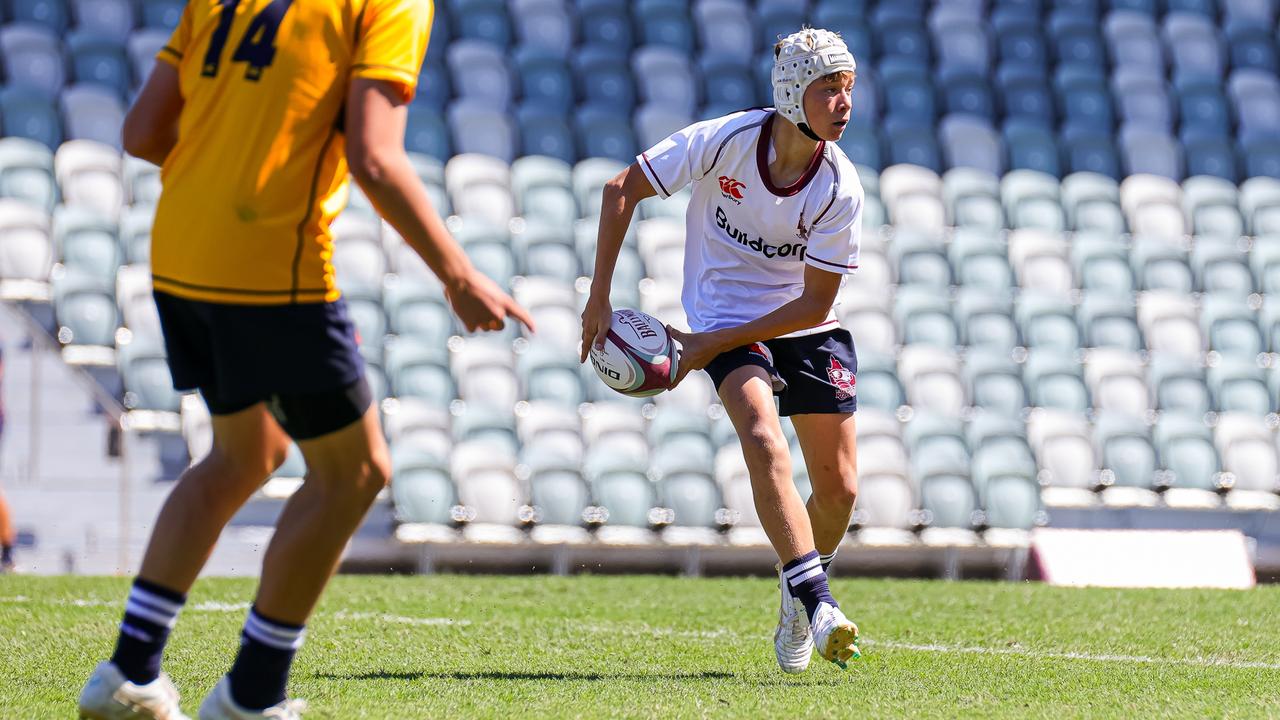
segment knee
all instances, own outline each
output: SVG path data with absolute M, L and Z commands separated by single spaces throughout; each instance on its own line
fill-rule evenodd
M 307 484 L 317 485 L 337 502 L 349 502 L 367 505 L 388 485 L 391 473 L 389 460 L 384 454 L 369 457 L 355 463 L 345 464 L 341 467 L 321 468 L 308 468 Z
M 840 471 L 838 476 L 831 478 L 829 482 L 814 482 L 813 497 L 816 503 L 824 509 L 846 513 L 852 512 L 857 499 L 857 478 L 856 471 L 851 467 Z
M 757 423 L 742 438 L 742 446 L 744 457 L 750 469 L 757 471 L 771 471 L 786 464 L 788 457 L 788 446 L 781 429 Z

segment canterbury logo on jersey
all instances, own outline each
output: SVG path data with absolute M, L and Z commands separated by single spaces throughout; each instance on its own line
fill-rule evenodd
M 735 179 L 725 175 L 721 175 L 718 179 L 723 196 L 740 205 L 744 197 L 741 190 L 745 188 L 745 184 Z
M 768 244 L 761 237 L 752 238 L 741 230 L 732 226 L 725 211 L 717 205 L 716 212 L 717 226 L 726 232 L 729 238 L 763 256 L 770 259 L 777 258 L 795 258 L 799 260 L 804 260 L 807 248 L 803 243 L 786 243 L 779 245 Z

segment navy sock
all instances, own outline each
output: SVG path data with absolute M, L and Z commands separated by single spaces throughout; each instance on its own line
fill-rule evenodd
M 117 644 L 111 660 L 128 680 L 136 684 L 144 684 L 154 681 L 159 675 L 162 655 L 167 640 L 187 596 L 183 594 L 139 578 L 134 581 L 127 601 L 124 618 L 121 623 Z
M 833 561 L 837 551 L 833 551 L 828 554 L 820 554 L 819 559 L 824 572 L 830 577 L 830 567 Z
M 7 564 L 12 562 L 12 556 L 13 546 L 9 545 L 2 545 L 0 548 L 0 563 L 4 563 Z
M 270 619 L 259 614 L 255 606 L 250 612 L 242 632 L 242 643 L 236 659 L 229 673 L 231 694 L 235 703 L 245 709 L 260 710 L 276 705 L 285 700 L 287 680 L 293 659 L 305 636 L 305 626 L 294 625 Z
M 811 623 L 818 604 L 824 602 L 832 606 L 838 607 L 829 590 L 826 575 L 822 567 L 818 552 L 815 550 L 784 565 L 783 574 L 789 584 L 793 596 L 801 599 Z

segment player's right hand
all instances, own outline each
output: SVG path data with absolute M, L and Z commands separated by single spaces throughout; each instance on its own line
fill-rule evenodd
M 580 363 L 585 362 L 591 349 L 603 349 L 605 341 L 611 325 L 612 317 L 612 308 L 608 296 L 598 297 L 592 293 L 582 314 L 582 336 L 580 352 Z
M 445 286 L 446 298 L 468 332 L 501 330 L 505 325 L 505 318 L 510 317 L 520 322 L 532 332 L 536 332 L 535 325 L 529 313 L 487 276 L 474 269 L 460 281 Z

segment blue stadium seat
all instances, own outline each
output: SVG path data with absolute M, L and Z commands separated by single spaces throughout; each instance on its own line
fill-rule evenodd
M 524 103 L 517 109 L 516 119 L 520 134 L 521 154 L 550 156 L 571 164 L 576 161 L 576 145 L 574 135 L 565 114 L 541 105 Z
M 77 31 L 70 34 L 67 40 L 67 48 L 71 65 L 72 75 L 77 83 L 91 83 L 110 89 L 122 98 L 127 96 L 131 88 L 130 69 L 124 46 L 118 41 L 106 37 L 90 35 Z
M 1114 125 L 1114 113 L 1110 93 L 1105 83 L 1099 78 L 1067 74 L 1061 69 L 1055 81 L 1058 107 L 1062 108 L 1065 124 L 1077 127 L 1086 127 L 1101 133 L 1110 133 Z
M 728 57 L 704 54 L 698 61 L 703 97 L 707 106 L 741 109 L 757 106 L 756 85 L 747 66 Z M 859 75 L 858 82 L 862 82 L 863 78 Z M 766 105 L 772 105 L 771 101 Z
M 510 5 L 511 16 L 516 25 L 516 34 L 522 47 L 538 48 L 564 59 L 574 43 L 574 34 L 571 16 L 563 0 L 511 0 Z
M 636 105 L 636 92 L 626 52 L 606 46 L 591 45 L 580 48 L 573 56 L 572 63 L 579 96 L 586 103 L 599 103 L 613 108 L 620 112 L 629 113 Z
M 1154 396 L 1156 405 L 1166 416 L 1181 413 L 1201 418 L 1212 409 L 1209 391 L 1205 381 L 1205 372 L 1202 366 L 1180 355 L 1167 352 L 1152 352 L 1148 368 L 1148 381 Z
M 4 4 L 4 15 L 6 20 L 18 23 L 32 23 L 46 27 L 53 32 L 61 34 L 66 31 L 70 23 L 70 12 L 65 0 L 7 0 Z
M 922 68 L 910 63 L 898 63 L 885 60 L 879 66 L 879 77 L 885 97 L 885 116 L 897 118 L 901 121 L 910 120 L 923 125 L 932 125 L 937 113 L 934 88 L 927 72 Z
M 423 105 L 441 113 L 452 96 L 451 83 L 448 70 L 443 63 L 435 61 L 426 61 L 423 65 L 419 74 L 417 88 L 412 104 L 417 105 Z
M 577 11 L 582 37 L 582 44 L 587 46 L 597 44 L 616 48 L 622 51 L 629 51 L 635 44 L 632 22 L 628 9 L 628 3 L 620 0 L 577 0 Z
M 1023 169 L 1036 170 L 1058 177 L 1062 174 L 1058 147 L 1052 133 L 1035 121 L 1030 121 L 1017 117 L 1010 117 L 1005 123 L 1002 132 L 1004 145 L 1008 154 L 1008 166 L 1010 170 Z
M 512 33 L 511 22 L 507 12 L 507 3 L 503 0 L 450 0 L 449 17 L 455 38 L 488 42 L 502 48 L 508 47 L 512 41 Z
M 943 150 L 945 160 L 948 167 L 971 167 L 986 171 L 998 177 L 1003 174 L 1004 169 L 1003 162 L 1004 154 L 999 135 L 985 118 L 969 115 L 954 114 L 944 117 L 939 125 L 938 134 Z
M 1270 33 L 1252 21 L 1244 21 L 1237 20 L 1227 22 L 1225 30 L 1230 57 L 1231 69 L 1255 69 L 1274 74 L 1280 69 L 1275 44 Z
M 1012 300 L 1008 294 L 977 287 L 962 287 L 957 294 L 954 309 L 957 325 L 960 331 L 962 343 L 972 349 L 978 348 L 997 353 L 1003 353 L 1006 359 L 1020 343 L 1018 330 L 1012 316 Z
M 1269 138 L 1242 139 L 1240 143 L 1239 152 L 1244 177 L 1263 177 L 1280 178 L 1280 140 Z
M 1244 69 L 1232 72 L 1227 84 L 1228 93 L 1235 110 L 1241 139 L 1246 141 L 1258 137 L 1280 137 L 1280 82 L 1274 74 L 1258 70 Z
M 750 61 L 754 55 L 756 31 L 752 23 L 752 13 L 744 11 L 743 5 L 736 0 L 701 0 L 693 6 L 693 15 L 701 52 L 735 59 L 744 65 Z
M 875 130 L 870 127 L 851 125 L 846 127 L 838 145 L 855 165 L 870 167 L 878 171 L 883 169 L 882 152 L 881 142 Z
M 22 87 L 0 87 L 0 126 L 4 136 L 25 138 L 40 142 L 53 151 L 62 143 L 62 123 L 58 111 L 47 97 L 40 91 Z
M 1176 116 L 1163 77 L 1155 77 L 1119 71 L 1112 76 L 1112 94 L 1115 100 L 1120 121 L 1127 127 L 1138 127 L 1148 130 L 1168 133 L 1172 132 Z
M 1085 293 L 1077 310 L 1078 319 L 1082 332 L 1082 346 L 1090 348 L 1106 347 L 1135 352 L 1141 351 L 1144 347 L 1143 337 L 1136 318 L 1136 308 L 1132 294 L 1106 290 Z M 1103 267 L 1118 271 L 1129 269 L 1119 261 L 1096 258 L 1087 267 Z M 1101 263 L 1114 262 L 1110 267 Z
M 1273 0 L 1225 0 L 1221 3 L 1223 14 L 1227 20 L 1235 20 L 1250 21 L 1265 25 L 1274 25 L 1276 17 L 1276 7 Z
M 637 0 L 633 7 L 633 17 L 635 26 L 639 31 L 639 45 L 645 46 L 652 45 L 669 47 L 686 54 L 690 53 L 694 46 L 694 33 L 686 3 L 681 0 Z
M 425 61 L 429 63 L 441 64 L 445 62 L 446 51 L 453 38 L 450 21 L 450 15 L 446 3 L 434 3 L 435 13 L 431 27 Z
M 35 141 L 19 137 L 6 137 L 0 140 L 0 198 L 15 198 L 49 213 L 53 212 L 58 196 L 58 189 L 54 175 L 53 156 L 50 149 Z
M 1088 128 L 1077 128 L 1067 127 L 1063 129 L 1060 141 L 1066 168 L 1069 173 L 1080 172 L 1095 172 L 1116 179 L 1121 178 L 1119 158 L 1109 132 L 1098 132 Z
M 60 41 L 53 31 L 44 26 L 29 23 L 15 24 L 0 27 L 0 63 L 4 67 L 6 83 L 10 86 L 23 86 L 44 92 L 49 97 L 55 96 L 65 83 L 65 72 Z
M 523 103 L 565 112 L 572 108 L 575 96 L 572 77 L 567 64 L 562 56 L 541 47 L 522 46 L 514 54 L 514 66 L 519 79 Z
M 425 154 L 444 161 L 453 155 L 449 132 L 443 117 L 438 111 L 422 106 L 410 107 L 405 134 L 405 148 L 410 152 Z
M 72 8 L 78 31 L 112 39 L 118 44 L 123 44 L 135 26 L 134 4 L 129 0 L 72 0 Z
M 650 103 L 642 106 L 633 114 L 634 126 L 637 139 L 641 146 L 645 148 L 651 147 L 682 128 L 692 124 L 693 120 L 691 115 L 682 111 L 659 104 Z
M 698 91 L 693 68 L 684 52 L 670 47 L 648 46 L 637 49 L 632 56 L 632 72 L 638 83 L 640 102 L 658 104 L 691 114 L 698 108 Z
M 1166 13 L 1188 13 L 1201 16 L 1212 19 L 1215 15 L 1216 9 L 1214 0 L 1165 0 L 1166 8 Z
M 993 123 L 996 116 L 995 102 L 991 88 L 984 73 L 979 73 L 959 67 L 954 69 L 944 66 L 937 76 L 936 84 L 941 90 L 945 113 L 959 113 L 980 116 Z
M 1171 7 L 1163 22 L 1162 36 L 1167 50 L 1171 58 L 1175 75 L 1185 75 L 1207 79 L 1222 77 L 1225 66 L 1225 54 L 1221 38 L 1212 20 L 1199 14 L 1176 11 Z
M 878 36 L 881 57 L 899 56 L 917 59 L 927 63 L 931 58 L 930 40 L 921 19 L 921 14 L 914 14 L 908 9 L 892 3 L 878 5 L 872 16 L 872 27 Z
M 911 122 L 907 123 L 897 123 L 887 122 L 885 130 L 888 152 L 888 165 L 904 163 L 918 165 L 928 168 L 940 174 L 942 170 L 941 156 L 932 127 Z
M 1193 130 L 1202 134 L 1212 133 L 1224 137 L 1231 131 L 1232 125 L 1231 115 L 1221 87 L 1218 83 L 1203 81 L 1190 80 L 1176 83 L 1175 88 L 1178 94 L 1178 104 L 1183 131 Z
M 1119 10 L 1114 10 L 1107 15 L 1104 24 L 1104 31 L 1113 64 L 1117 70 L 1132 69 L 1144 70 L 1151 74 L 1163 77 L 1165 70 L 1164 52 L 1159 39 L 1156 26 L 1152 15 L 1147 13 Z
M 789 0 L 779 0 L 772 2 L 765 0 L 757 5 L 757 28 L 758 46 L 761 52 L 772 55 L 772 49 L 779 39 L 797 31 L 806 21 L 806 9 L 804 3 L 796 3 Z M 839 28 L 831 27 L 815 19 L 814 25 L 839 32 Z M 856 60 L 860 58 L 857 52 L 854 52 Z M 853 47 L 849 46 L 852 53 Z
M 992 66 L 994 51 L 984 23 L 981 18 L 966 17 L 966 13 L 953 6 L 942 5 L 935 8 L 930 14 L 929 24 L 937 54 L 939 68 L 961 70 L 986 75 Z
M 1001 65 L 996 74 L 996 84 L 999 89 L 1004 113 L 1006 117 L 1038 121 L 1045 129 L 1054 129 L 1056 116 L 1053 97 L 1048 87 L 1047 79 L 1043 71 L 1033 66 L 1010 63 Z
M 139 3 L 140 15 L 140 23 L 142 27 L 170 31 L 178 25 L 186 3 L 185 0 L 143 0 Z
M 838 0 L 834 2 L 819 2 L 812 11 L 811 18 L 814 26 L 840 33 L 857 62 L 869 64 L 876 53 L 876 46 L 873 40 L 874 36 L 867 22 L 865 10 L 855 7 L 855 3 Z M 771 49 L 773 42 L 764 48 Z M 789 31 L 794 32 L 798 26 Z
M 629 113 L 625 114 L 606 104 L 589 103 L 579 107 L 573 118 L 578 142 L 578 155 L 583 158 L 600 157 L 612 159 L 628 164 L 634 161 L 638 152 L 636 140 L 631 127 L 631 118 Z
M 1231 142 L 1226 136 L 1213 131 L 1202 131 L 1192 127 L 1187 127 L 1182 131 L 1180 138 L 1183 148 L 1188 176 L 1206 175 L 1224 178 L 1234 183 L 1239 179 L 1238 167 Z
M 507 64 L 506 56 L 500 47 L 489 42 L 479 40 L 461 39 L 450 44 L 446 54 L 453 87 L 460 97 L 484 101 L 496 110 L 505 111 L 512 100 L 514 84 Z
M 1014 64 L 1045 69 L 1048 65 L 1048 54 L 1047 45 L 1041 30 L 1041 26 L 1037 20 L 1018 17 L 996 25 L 997 43 L 1001 64 Z
M 1054 52 L 1054 57 L 1059 64 L 1066 63 L 1081 64 L 1106 69 L 1106 54 L 1104 44 L 1098 32 L 1096 20 L 1085 20 L 1076 16 L 1055 11 L 1050 18 L 1047 35 Z
M 67 140 L 85 139 L 95 141 L 120 150 L 123 124 L 126 109 L 116 93 L 98 86 L 77 84 L 63 89 L 60 98 L 60 107 L 63 117 L 63 125 Z
M 152 28 L 145 28 L 134 31 L 126 42 L 126 49 L 132 72 L 133 85 L 137 88 L 141 86 L 148 76 L 155 61 L 155 54 L 167 43 L 170 33 L 164 30 Z
M 119 311 L 114 296 L 114 278 L 109 280 L 96 275 L 72 269 L 54 278 L 54 308 L 58 326 L 58 340 L 64 344 L 103 346 L 115 346 L 115 331 L 119 324 Z

